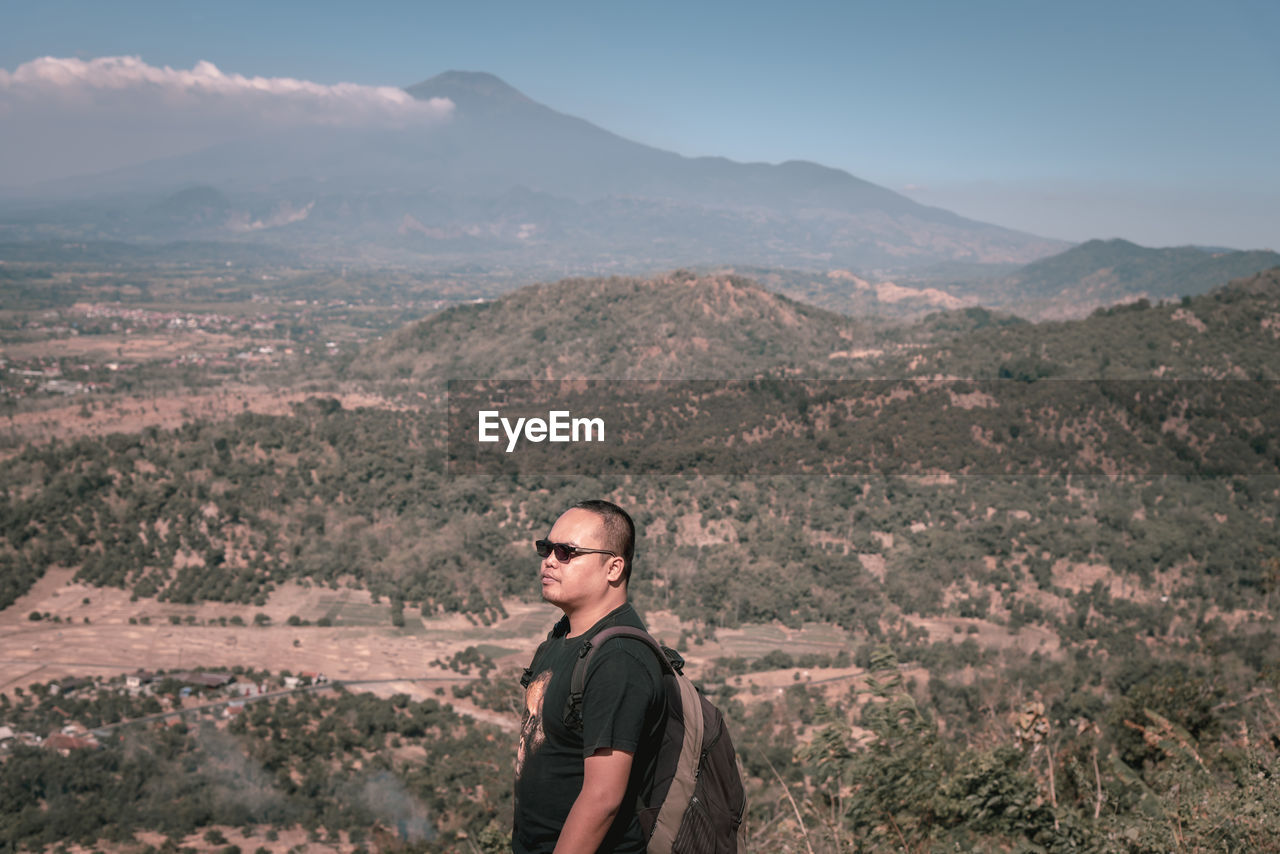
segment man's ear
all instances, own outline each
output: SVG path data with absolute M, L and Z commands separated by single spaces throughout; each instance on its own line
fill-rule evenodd
M 607 571 L 607 578 L 610 583 L 621 583 L 624 577 L 625 560 L 621 556 L 616 556 L 609 559 Z

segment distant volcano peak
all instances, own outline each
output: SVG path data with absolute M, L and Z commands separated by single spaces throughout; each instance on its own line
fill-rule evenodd
M 619 271 L 727 263 L 796 268 L 909 269 L 946 261 L 1020 263 L 1061 250 L 1062 244 L 976 222 L 933 208 L 839 170 L 810 162 L 738 163 L 723 157 L 687 157 L 637 142 L 531 99 L 490 72 L 450 70 L 404 89 L 414 99 L 449 99 L 456 107 L 449 122 L 299 129 L 257 136 L 68 182 L 56 192 L 75 198 L 152 195 L 145 210 L 130 218 L 104 212 L 94 222 L 104 235 L 164 235 L 166 239 L 241 239 L 234 223 L 263 223 L 261 239 L 320 247 L 333 258 L 374 245 L 383 257 L 411 257 L 431 265 L 480 265 L 542 277 L 543 271 L 618 265 Z M 23 234 L 46 234 L 42 220 Z
M 533 103 L 528 97 L 495 75 L 484 72 L 449 70 L 405 89 L 413 97 L 422 100 L 438 97 L 448 98 L 460 107 L 464 108 L 483 104 L 492 105 L 529 104 Z

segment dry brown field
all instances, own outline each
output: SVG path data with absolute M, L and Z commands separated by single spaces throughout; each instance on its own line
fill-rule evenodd
M 88 361 L 137 363 L 172 359 L 184 356 L 222 357 L 231 349 L 253 347 L 269 344 L 278 348 L 288 346 L 287 341 L 197 330 L 184 331 L 176 333 L 160 334 L 150 333 L 83 335 L 4 343 L 2 350 L 4 356 L 14 360 L 37 358 L 79 358 Z
M 375 683 L 352 688 L 384 694 L 405 693 L 419 700 L 436 695 L 436 689 L 468 678 L 431 664 L 477 645 L 510 674 L 524 666 L 559 614 L 548 605 L 511 600 L 504 604 L 509 616 L 486 627 L 459 615 L 424 617 L 407 611 L 405 628 L 392 627 L 387 603 L 374 604 L 368 591 L 289 583 L 276 590 L 262 607 L 220 603 L 181 605 L 146 599 L 134 601 L 126 590 L 91 587 L 74 581 L 72 570 L 53 569 L 11 607 L 0 612 L 0 692 L 71 676 L 111 677 L 142 670 L 245 666 L 261 670 L 323 673 L 335 680 Z M 714 639 L 683 645 L 689 673 L 697 678 L 716 657 L 757 657 L 778 648 L 795 655 L 811 652 L 835 653 L 844 646 L 841 631 L 815 624 L 794 630 L 775 624 L 718 630 Z M 843 693 L 862 670 L 852 668 L 799 670 L 793 668 L 745 674 L 734 683 L 762 700 L 798 681 L 833 686 Z M 645 615 L 654 635 L 673 646 L 691 626 L 665 611 Z M 449 698 L 461 710 L 505 727 L 515 721 Z M 28 619 L 33 611 L 60 617 L 62 622 Z M 239 617 L 246 625 L 219 625 L 219 618 Z M 270 617 L 271 625 L 253 625 L 259 612 Z M 313 623 L 309 626 L 287 626 L 290 616 Z M 335 622 L 331 627 L 313 625 L 325 615 Z
M 223 420 L 245 412 L 269 415 L 287 415 L 293 405 L 317 394 L 313 392 L 275 388 L 267 386 L 230 384 L 208 392 L 137 397 L 107 403 L 94 399 L 86 414 L 81 410 L 87 399 L 70 398 L 68 402 L 36 410 L 0 416 L 0 434 L 15 449 L 23 443 L 70 439 L 79 436 L 138 432 L 149 427 L 173 429 L 195 419 Z M 396 408 L 396 404 L 381 397 L 358 391 L 342 391 L 324 394 L 337 398 L 345 408 L 369 407 Z
M 0 614 L 0 692 L 70 676 L 110 677 L 146 670 L 241 666 L 266 671 L 316 672 L 383 697 L 404 693 L 416 700 L 436 698 L 463 714 L 513 732 L 519 728 L 518 715 L 485 709 L 453 696 L 449 687 L 474 679 L 433 664 L 476 645 L 500 666 L 496 678 L 514 680 L 559 614 L 544 603 L 504 602 L 508 617 L 484 627 L 460 615 L 423 617 L 407 611 L 405 628 L 392 627 L 388 603 L 373 603 L 367 591 L 289 583 L 274 592 L 264 607 L 217 603 L 182 605 L 132 599 L 127 591 L 87 586 L 74 581 L 70 569 L 51 570 L 28 594 Z M 758 657 L 773 651 L 832 654 L 849 646 L 846 634 L 835 627 L 813 623 L 794 629 L 776 623 L 718 630 L 712 639 L 682 644 L 687 673 L 697 680 L 718 657 Z M 822 693 L 830 703 L 856 694 L 857 703 L 866 702 L 866 670 L 850 665 L 842 668 L 789 668 L 740 674 L 729 679 L 743 703 L 773 702 L 796 684 Z M 1057 645 L 1032 630 L 1010 635 L 999 627 L 984 624 L 975 639 L 983 646 L 1053 649 Z M 667 611 L 646 613 L 651 631 L 672 646 L 695 628 Z M 980 621 L 924 620 L 934 640 L 956 640 L 953 625 Z M 904 668 L 903 676 L 925 685 L 930 675 L 921 668 Z M 32 610 L 61 617 L 61 622 L 29 620 Z M 340 844 L 310 843 L 317 850 L 349 850 Z M 239 616 L 246 626 L 220 625 L 217 620 Z M 252 625 L 258 612 L 271 618 L 270 626 Z M 286 620 L 295 615 L 313 626 L 288 626 Z M 313 623 L 326 615 L 336 624 L 320 628 Z
M 275 592 L 264 607 L 217 603 L 181 605 L 145 600 L 132 601 L 128 591 L 87 586 L 74 581 L 70 570 L 51 570 L 24 596 L 0 614 L 0 690 L 72 676 L 112 676 L 145 670 L 243 666 L 273 671 L 318 672 L 339 680 L 405 680 L 401 688 L 416 688 L 409 692 L 425 698 L 448 672 L 430 665 L 473 645 L 491 645 L 509 651 L 508 656 L 527 658 L 537 643 L 537 631 L 514 631 L 519 627 L 541 625 L 544 607 L 511 602 L 509 618 L 491 627 L 476 626 L 460 615 L 424 619 L 408 613 L 404 630 L 391 626 L 389 606 L 372 604 L 368 591 L 287 584 Z M 290 615 L 312 622 L 336 611 L 336 626 L 287 626 Z M 63 622 L 29 620 L 32 611 L 60 616 Z M 220 617 L 243 619 L 245 626 L 208 624 Z M 258 612 L 270 616 L 272 625 L 252 625 Z M 414 683 L 408 680 L 429 679 L 433 682 Z
M 260 669 L 322 672 L 342 680 L 411 679 L 442 674 L 429 664 L 475 645 L 489 650 L 499 665 L 524 664 L 559 614 L 548 605 L 510 600 L 504 604 L 509 616 L 486 627 L 459 615 L 423 617 L 406 611 L 406 628 L 392 627 L 387 603 L 374 604 L 368 591 L 287 583 L 273 592 L 264 606 L 207 602 L 192 606 L 145 599 L 134 601 L 126 590 L 88 586 L 75 581 L 71 569 L 52 569 L 25 595 L 0 614 L 0 690 L 72 675 L 117 674 L 138 670 L 242 665 Z M 719 630 L 715 639 L 683 650 L 694 672 L 720 655 L 755 657 L 777 648 L 792 652 L 835 651 L 840 647 L 829 627 L 811 626 L 794 630 L 774 625 Z M 646 617 L 655 635 L 671 645 L 691 626 L 667 612 L 650 612 Z M 29 620 L 32 611 L 60 617 L 62 622 Z M 238 617 L 247 625 L 209 625 L 220 619 Z M 271 618 L 270 626 L 252 625 L 258 612 Z M 313 623 L 328 614 L 335 625 L 320 628 Z M 291 615 L 314 625 L 287 626 Z

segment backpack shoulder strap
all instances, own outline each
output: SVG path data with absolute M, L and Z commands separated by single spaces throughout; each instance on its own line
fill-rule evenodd
M 588 667 L 591 659 L 602 644 L 615 637 L 627 637 L 644 642 L 654 653 L 664 673 L 676 676 L 682 672 L 683 660 L 677 653 L 664 647 L 646 631 L 631 626 L 615 626 L 601 630 L 584 643 L 572 673 L 570 690 L 564 716 L 565 723 L 572 729 L 582 728 L 581 709 Z

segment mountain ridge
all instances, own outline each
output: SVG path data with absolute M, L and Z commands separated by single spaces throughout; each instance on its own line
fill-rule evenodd
M 1038 317 L 1078 317 L 1100 306 L 1143 298 L 1153 301 L 1165 300 L 1206 293 L 1225 283 L 1280 264 L 1280 254 L 1266 250 L 1209 251 L 1191 246 L 1149 248 L 1119 238 L 1108 240 L 1090 240 L 1061 253 L 1032 262 L 978 293 L 984 304 L 1006 304 L 1039 305 Z
M 306 247 L 317 259 L 345 263 L 371 258 L 422 265 L 478 263 L 528 271 L 532 280 L 556 272 L 610 269 L 629 274 L 706 264 L 827 265 L 864 270 L 920 266 L 947 260 L 1026 262 L 1064 247 L 1063 243 L 968 219 L 915 201 L 841 170 L 795 159 L 776 164 L 736 162 L 723 157 L 687 157 L 639 143 L 536 102 L 493 74 L 449 70 L 405 89 L 414 98 L 449 97 L 456 103 L 452 118 L 429 127 L 308 129 L 265 135 L 60 184 L 58 191 L 103 198 L 112 204 L 36 206 L 4 217 L 10 235 L 148 242 L 235 239 Z M 194 184 L 224 193 L 234 208 L 222 219 L 163 215 L 156 202 Z M 547 200 L 532 217 L 523 199 L 511 200 L 518 187 Z M 234 227 L 245 221 L 264 225 L 249 236 Z
M 830 358 L 830 354 L 869 348 L 874 338 L 872 325 L 770 292 L 752 280 L 729 274 L 701 275 L 681 270 L 652 277 L 573 278 L 527 286 L 489 302 L 454 307 L 405 327 L 373 347 L 356 372 L 373 379 L 409 379 L 418 384 L 468 377 L 519 379 L 561 379 L 587 376 L 620 379 L 748 378 L 772 371 L 798 370 Z M 568 324 L 569 334 L 561 332 L 557 321 Z
M 410 382 L 414 387 L 464 378 L 509 379 L 749 379 L 764 377 L 871 379 L 878 378 L 1021 380 L 1275 379 L 1276 332 L 1280 327 L 1280 270 L 1279 266 L 1223 285 L 1211 292 L 1160 305 L 1140 302 L 1097 309 L 1090 317 L 1034 323 L 973 306 L 933 314 L 911 324 L 874 323 L 801 303 L 743 276 L 724 272 L 700 274 L 679 270 L 652 277 L 573 278 L 524 287 L 487 302 L 454 307 L 404 327 L 373 346 L 353 364 L 354 374 L 364 379 Z M 1114 342 L 1100 353 L 1097 341 Z

